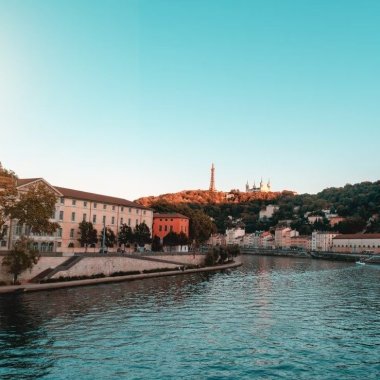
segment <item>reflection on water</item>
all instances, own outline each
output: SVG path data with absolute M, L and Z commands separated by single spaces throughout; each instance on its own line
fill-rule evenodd
M 0 297 L 0 379 L 38 378 L 57 379 L 80 377 L 84 379 L 123 378 L 222 378 L 315 378 L 377 378 L 380 374 L 379 350 L 380 346 L 380 269 L 350 264 L 304 259 L 243 256 L 243 266 L 229 273 L 178 276 L 115 284 Z

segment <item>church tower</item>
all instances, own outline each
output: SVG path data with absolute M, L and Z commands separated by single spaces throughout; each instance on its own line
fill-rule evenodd
M 215 168 L 213 162 L 212 164 L 211 171 L 211 175 L 209 191 L 211 192 L 215 192 Z

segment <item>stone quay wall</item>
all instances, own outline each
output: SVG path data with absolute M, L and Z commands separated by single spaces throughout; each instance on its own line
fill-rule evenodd
M 144 270 L 175 269 L 182 265 L 202 266 L 204 263 L 205 256 L 201 254 L 174 254 L 159 254 L 143 254 L 136 255 L 116 254 L 94 255 L 96 254 L 78 255 L 82 257 L 80 261 L 76 263 L 67 270 L 62 270 L 54 274 L 51 278 L 86 276 L 90 276 L 100 274 L 107 276 L 117 272 L 133 272 L 137 271 L 142 273 Z M 64 263 L 69 257 L 58 254 L 47 254 L 45 253 L 31 270 L 27 270 L 17 277 L 20 283 L 26 283 L 42 272 L 50 268 L 53 269 Z M 10 283 L 13 276 L 7 273 L 7 268 L 1 265 L 4 256 L 0 256 L 0 282 Z

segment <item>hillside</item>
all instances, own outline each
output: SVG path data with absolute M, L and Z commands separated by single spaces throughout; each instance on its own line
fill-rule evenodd
M 230 192 L 222 192 L 220 191 L 212 192 L 205 190 L 186 190 L 176 193 L 170 193 L 157 196 L 152 196 L 140 198 L 135 201 L 147 207 L 149 207 L 158 202 L 166 202 L 172 204 L 197 204 L 201 205 L 214 204 L 235 204 L 254 201 L 274 201 L 285 194 L 289 195 L 294 193 L 292 192 L 274 192 L 262 193 L 264 192 L 251 193 L 241 192 L 237 190 L 234 190 Z
M 339 188 L 328 188 L 316 194 L 304 194 L 296 195 L 288 190 L 281 193 L 245 193 L 236 191 L 231 193 L 202 191 L 185 191 L 173 194 L 166 194 L 156 197 L 139 198 L 138 203 L 151 207 L 160 212 L 179 212 L 188 216 L 192 209 L 206 214 L 212 218 L 218 231 L 224 232 L 230 216 L 235 219 L 241 219 L 245 225 L 247 232 L 253 232 L 257 230 L 267 230 L 274 227 L 282 220 L 291 220 L 293 228 L 297 228 L 302 234 L 309 234 L 314 229 L 326 230 L 333 228 L 325 221 L 315 225 L 310 225 L 305 217 L 305 213 L 318 213 L 322 210 L 329 209 L 340 216 L 346 218 L 345 222 L 336 227 L 338 231 L 343 233 L 368 232 L 380 232 L 380 221 L 376 215 L 380 215 L 380 181 L 374 182 L 364 182 L 353 185 L 349 184 Z M 267 204 L 279 205 L 279 209 L 272 219 L 264 221 L 259 221 L 259 212 Z

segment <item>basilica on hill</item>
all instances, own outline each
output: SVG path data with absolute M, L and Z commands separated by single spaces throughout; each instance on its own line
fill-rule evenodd
M 252 188 L 249 187 L 249 185 L 248 180 L 245 187 L 246 192 L 250 193 L 257 192 L 265 192 L 263 193 L 271 192 L 271 184 L 269 179 L 266 185 L 261 178 L 260 184 L 261 185 L 256 187 L 255 182 Z

